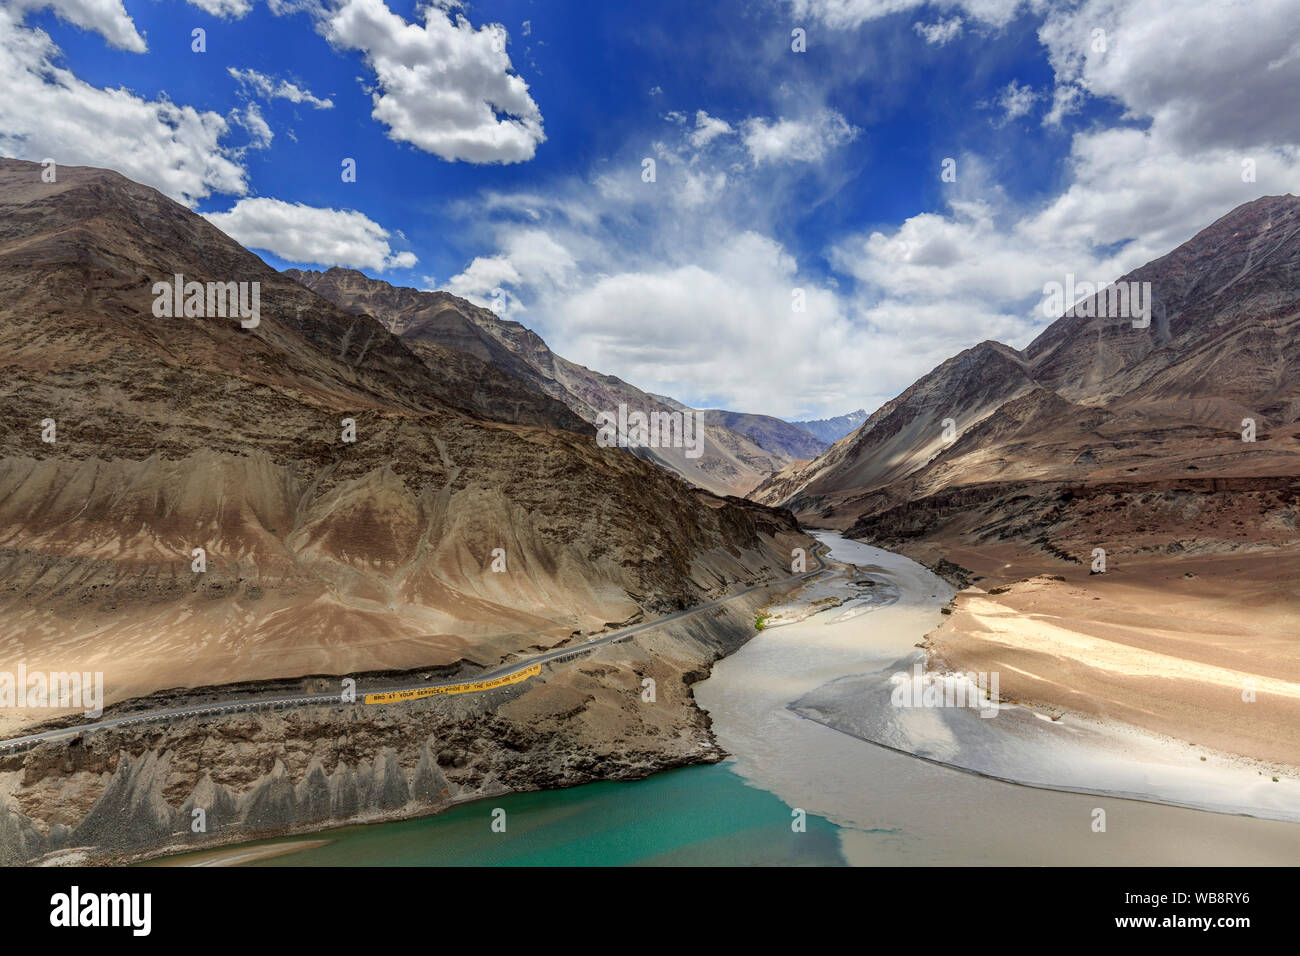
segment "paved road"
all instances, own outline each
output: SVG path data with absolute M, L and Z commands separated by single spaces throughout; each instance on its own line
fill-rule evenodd
M 177 717 L 281 709 L 301 706 L 344 703 L 339 692 L 198 704 L 127 715 L 0 741 L 0 753 L 27 749 L 40 742 L 73 737 L 100 729 L 164 722 Z M 821 574 L 826 568 L 821 552 L 824 546 L 817 544 L 810 553 L 818 565 L 816 569 L 766 584 L 752 586 L 733 595 L 680 611 L 581 643 L 512 662 L 472 678 L 473 683 L 509 675 L 536 664 L 554 663 L 569 658 L 584 656 L 599 646 L 630 640 L 636 633 L 711 609 L 761 589 L 781 586 Z M 367 693 L 410 691 L 454 686 L 469 682 L 463 679 L 402 687 L 358 688 L 356 692 L 359 700 Z

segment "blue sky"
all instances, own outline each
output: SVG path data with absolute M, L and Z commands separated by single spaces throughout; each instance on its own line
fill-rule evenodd
M 0 104 L 0 154 L 115 168 L 188 204 L 278 267 L 351 266 L 399 285 L 450 289 L 535 328 L 559 354 L 691 403 L 802 418 L 876 407 L 951 354 L 990 337 L 1023 347 L 1049 319 L 1039 307 L 1045 281 L 1106 280 L 1166 252 L 1244 200 L 1297 189 L 1300 13 L 1295 0 L 1250 3 L 1095 0 L 1050 4 L 1029 0 L 762 0 L 746 3 L 489 2 L 432 6 L 399 0 L 18 0 L 0 15 L 0 68 L 10 92 Z M 356 159 L 356 183 L 340 179 L 343 158 Z M 206 30 L 206 52 L 191 51 L 193 28 Z M 793 29 L 806 31 L 806 53 L 791 50 Z M 941 179 L 943 159 L 955 159 L 956 182 Z M 643 181 L 644 159 L 655 160 L 655 181 Z

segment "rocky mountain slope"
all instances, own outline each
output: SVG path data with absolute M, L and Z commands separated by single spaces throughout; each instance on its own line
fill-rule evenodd
M 264 264 L 197 214 L 110 171 L 60 166 L 57 184 L 44 184 L 38 164 L 0 160 L 0 666 L 104 672 L 109 702 L 168 688 L 318 673 L 339 674 L 440 665 L 487 666 L 519 651 L 722 594 L 734 585 L 787 575 L 791 546 L 806 542 L 787 514 L 699 490 L 621 450 L 598 448 L 591 431 L 570 409 L 471 352 L 397 336 L 368 317 L 343 310 Z M 153 286 L 178 274 L 193 282 L 260 282 L 260 324 L 246 329 L 232 317 L 156 317 Z M 33 715 L 8 711 L 8 727 Z
M 924 541 L 969 545 L 1015 541 L 1078 561 L 1103 544 L 1130 549 L 1203 550 L 1294 542 L 1300 477 L 1300 352 L 1300 199 L 1290 195 L 1260 198 L 1230 212 L 1182 246 L 1119 280 L 1150 283 L 1154 304 L 1149 328 L 1135 328 L 1131 317 L 1107 316 L 1100 300 L 1052 323 L 1023 351 L 985 341 L 941 364 L 812 462 L 790 465 L 754 491 L 753 500 L 789 506 L 807 523 L 838 527 L 885 544 Z
M 333 268 L 322 272 L 291 269 L 284 273 L 349 312 L 370 315 L 405 342 L 447 347 L 478 358 L 568 406 L 582 420 L 593 424 L 599 412 L 617 413 L 620 404 L 642 412 L 688 410 L 686 406 L 668 397 L 649 394 L 616 377 L 595 372 L 554 354 L 540 337 L 519 323 L 499 318 L 492 312 L 445 292 L 428 292 L 394 286 L 351 269 Z M 765 419 L 760 432 L 760 416 L 736 416 L 752 421 L 747 429 L 731 428 L 727 417 L 737 413 L 706 412 L 702 455 L 691 457 L 681 448 L 641 448 L 636 453 L 672 471 L 696 485 L 721 495 L 743 495 L 795 457 L 789 447 L 810 448 L 795 429 L 782 428 L 777 419 Z M 754 433 L 759 432 L 767 441 L 760 441 Z

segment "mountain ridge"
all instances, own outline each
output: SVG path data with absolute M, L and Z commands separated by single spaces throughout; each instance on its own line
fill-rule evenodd
M 345 309 L 370 315 L 404 340 L 435 344 L 471 354 L 562 402 L 584 421 L 593 424 L 600 413 L 616 414 L 620 403 L 643 413 L 688 410 L 688 406 L 668 397 L 649 394 L 621 379 L 574 363 L 552 352 L 541 337 L 518 322 L 500 318 L 489 310 L 446 292 L 397 287 L 353 269 L 335 267 L 323 271 L 288 269 L 285 274 Z M 801 445 L 802 437 L 790 429 L 770 449 L 743 432 L 726 426 L 725 417 L 741 413 L 705 413 L 703 453 L 697 458 L 686 455 L 683 448 L 659 447 L 634 449 L 636 456 L 655 462 L 693 484 L 720 495 L 743 496 L 793 457 L 779 449 L 785 444 Z M 765 432 L 785 431 L 769 424 Z
M 1023 351 L 990 340 L 964 350 L 923 376 L 815 460 L 788 466 L 753 491 L 754 500 L 790 507 L 805 522 L 846 529 L 849 534 L 895 545 L 914 539 L 971 545 L 1013 539 L 1074 552 L 1107 535 L 1099 517 L 1048 506 L 1062 488 L 1100 482 L 1147 486 L 1191 474 L 1240 478 L 1299 474 L 1300 350 L 1292 344 L 1300 318 L 1300 200 L 1290 194 L 1252 200 L 1220 217 L 1185 243 L 1120 278 L 1119 282 L 1151 282 L 1154 305 L 1149 329 L 1135 328 L 1130 317 L 1065 314 L 1046 327 Z M 1210 548 L 1240 537 L 1210 522 L 1179 546 Z M 973 511 L 962 512 L 956 488 L 1004 489 Z M 1175 523 L 1158 520 L 1137 538 L 1180 534 Z M 1011 502 L 1039 513 L 1039 525 L 1016 518 Z M 1259 427 L 1256 442 L 1241 441 L 1246 418 Z M 1259 505 L 1267 513 L 1278 507 L 1261 486 Z M 1104 293 L 1093 296 L 1093 313 L 1104 312 Z M 936 507 L 920 524 L 927 501 Z M 1277 528 L 1272 540 L 1291 539 Z

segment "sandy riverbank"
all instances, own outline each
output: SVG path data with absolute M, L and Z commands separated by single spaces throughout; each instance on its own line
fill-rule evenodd
M 174 857 L 163 858 L 152 865 L 167 867 L 219 867 L 238 866 L 257 861 L 296 853 L 327 845 L 331 841 L 322 839 L 279 842 L 236 847 Z
M 1041 558 L 1032 563 L 1010 551 L 963 549 L 947 556 L 984 579 L 957 595 L 952 613 L 926 641 L 934 667 L 1000 674 L 1002 697 L 1029 702 L 1049 712 L 1071 712 L 1118 721 L 1197 745 L 1290 769 L 1300 765 L 1300 553 L 1270 552 L 1173 557 L 1142 555 L 1110 556 L 1105 574 L 1090 574 L 1088 566 L 1064 565 L 1043 576 Z
M 895 674 L 907 668 L 919 637 L 947 619 L 938 612 L 953 590 L 907 559 L 836 537 L 833 556 L 871 567 L 899 592 L 897 600 L 874 607 L 852 600 L 799 622 L 767 631 L 715 666 L 714 675 L 695 690 L 721 745 L 732 754 L 736 771 L 789 804 L 826 817 L 842 827 L 843 852 L 852 863 L 948 863 L 1130 865 L 1285 865 L 1300 857 L 1300 826 L 1287 821 L 1300 815 L 1300 781 L 1282 774 L 1278 782 L 1253 764 L 1145 732 L 1119 722 L 1017 707 L 1000 710 L 996 718 L 980 718 L 977 710 L 895 708 L 889 700 Z M 1108 814 L 1105 834 L 1091 828 L 1098 807 Z M 835 586 L 827 580 L 816 587 L 829 592 Z M 1184 807 L 1213 807 L 1214 814 Z

